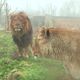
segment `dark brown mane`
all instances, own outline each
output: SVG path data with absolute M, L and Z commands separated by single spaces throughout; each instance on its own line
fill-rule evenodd
M 32 34 L 33 30 L 32 32 L 32 26 L 30 20 L 27 15 L 23 12 L 18 12 L 20 13 L 16 13 L 11 16 L 11 21 L 10 25 L 12 33 L 13 40 L 18 47 L 19 51 L 19 54 L 20 52 L 22 56 L 23 54 L 23 49 L 25 49 L 26 50 L 28 46 L 32 43 Z M 18 30 L 19 30 L 19 31 L 18 32 Z M 25 53 L 26 53 L 26 52 L 25 51 Z

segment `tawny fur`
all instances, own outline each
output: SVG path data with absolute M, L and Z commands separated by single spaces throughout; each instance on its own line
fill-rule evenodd
M 46 56 L 46 55 L 59 60 L 63 61 L 63 62 L 67 69 L 70 73 L 72 76 L 73 77 L 76 79 L 80 79 L 80 30 L 76 30 L 75 28 L 75 30 L 63 28 L 43 28 L 38 30 L 38 35 L 36 36 L 37 38 L 37 42 L 39 45 L 41 53 L 45 56 Z M 44 34 L 43 32 L 44 30 Z

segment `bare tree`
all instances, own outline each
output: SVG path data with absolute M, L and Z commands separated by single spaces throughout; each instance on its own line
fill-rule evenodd
M 60 11 L 60 15 L 63 16 L 65 16 L 76 17 L 80 16 L 80 3 L 74 0 L 69 0 L 71 1 L 65 2 Z
M 6 12 L 5 17 L 5 30 L 9 31 L 10 30 L 9 23 L 9 16 L 10 10 L 7 3 L 6 2 L 5 9 L 5 14 Z
M 43 24 L 47 27 L 53 27 L 55 23 L 54 18 L 55 14 L 56 16 L 56 12 L 55 8 L 52 7 L 52 5 L 50 5 L 45 12 L 47 11 L 47 13 L 45 13 L 45 24 Z
M 5 0 L 0 0 L 0 18 L 1 20 L 1 15 L 2 9 L 5 4 Z

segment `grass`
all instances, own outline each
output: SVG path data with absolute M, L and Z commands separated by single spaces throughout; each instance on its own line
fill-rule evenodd
M 62 63 L 60 61 L 52 60 L 54 59 L 43 58 L 39 58 L 35 59 L 32 57 L 31 57 L 27 59 L 19 58 L 21 59 L 13 59 L 11 58 L 11 54 L 12 54 L 17 50 L 15 45 L 13 41 L 10 33 L 0 32 L 0 80 L 58 80 L 62 80 L 62 77 L 66 77 L 67 75 L 67 73 L 65 73 L 64 67 Z M 15 76 L 15 79 L 14 78 Z

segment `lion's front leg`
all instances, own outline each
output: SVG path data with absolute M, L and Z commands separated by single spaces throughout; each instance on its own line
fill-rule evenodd
M 18 47 L 18 49 L 19 57 L 23 57 L 24 55 L 23 56 L 24 52 L 22 47 Z
M 23 56 L 28 58 L 29 56 L 29 49 L 28 48 L 24 48 L 23 51 Z

